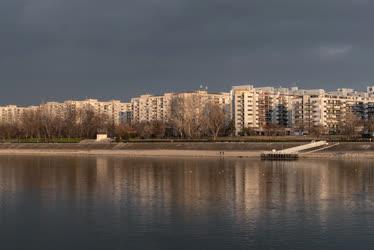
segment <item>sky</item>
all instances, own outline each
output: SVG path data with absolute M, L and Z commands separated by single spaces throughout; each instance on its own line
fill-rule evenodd
M 173 91 L 193 90 L 204 84 L 212 91 L 229 91 L 232 85 L 251 84 L 257 86 L 272 86 L 333 89 L 339 87 L 362 89 L 374 83 L 374 34 L 372 26 L 374 22 L 374 1 L 366 0 L 174 0 L 0 0 L 0 104 L 11 104 L 28 105 L 53 100 L 92 98 L 129 100 L 133 96 L 147 93 L 156 94 Z

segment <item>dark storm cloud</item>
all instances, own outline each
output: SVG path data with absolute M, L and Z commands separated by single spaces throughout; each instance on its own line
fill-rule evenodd
M 0 103 L 36 103 L 42 100 L 91 97 L 127 99 L 132 96 L 146 92 L 158 93 L 166 91 L 191 90 L 206 82 L 212 90 L 227 90 L 234 84 L 276 85 L 289 86 L 296 84 L 302 87 L 318 87 L 333 88 L 339 86 L 362 88 L 374 80 L 374 73 L 372 69 L 374 36 L 372 30 L 374 2 L 367 0 L 224 0 L 138 0 L 134 1 L 120 0 L 1 0 L 0 5 Z

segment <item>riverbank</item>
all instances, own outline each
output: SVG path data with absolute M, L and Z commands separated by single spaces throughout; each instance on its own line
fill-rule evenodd
M 260 158 L 261 152 L 276 149 L 282 149 L 302 145 L 303 143 L 294 142 L 270 143 L 256 142 L 247 143 L 243 142 L 229 143 L 224 143 L 220 142 L 218 143 L 117 143 L 67 144 L 27 143 L 23 144 L 15 143 L 10 143 L 0 144 L 0 155 L 73 155 L 77 156 L 84 155 L 102 155 L 132 157 L 226 157 L 255 158 Z M 346 142 L 330 148 L 310 154 L 300 155 L 301 158 L 374 158 L 374 143 L 362 142 L 355 143 L 353 142 Z

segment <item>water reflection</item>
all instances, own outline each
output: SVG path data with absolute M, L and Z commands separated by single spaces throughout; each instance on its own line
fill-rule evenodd
M 335 239 L 344 236 L 352 243 L 360 243 L 363 248 L 371 246 L 374 237 L 374 174 L 373 161 L 343 161 L 309 160 L 293 162 L 265 162 L 243 159 L 130 159 L 115 157 L 2 157 L 0 160 L 0 241 L 12 246 L 12 234 L 32 240 L 30 244 L 64 249 L 78 244 L 82 247 L 99 248 L 110 242 L 133 248 L 191 248 L 184 244 L 189 242 L 206 249 L 217 248 L 279 247 L 283 248 L 350 247 L 349 243 Z M 33 226 L 35 234 L 48 232 L 54 243 L 44 241 L 38 236 L 31 236 L 25 230 Z M 75 243 L 60 242 L 61 233 L 70 239 L 78 239 Z

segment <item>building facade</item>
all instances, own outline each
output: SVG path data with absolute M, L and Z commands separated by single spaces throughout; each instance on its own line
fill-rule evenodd
M 64 116 L 70 111 L 91 110 L 96 114 L 102 115 L 115 125 L 122 123 L 135 123 L 158 121 L 167 123 L 176 115 L 189 116 L 193 119 L 199 118 L 207 104 L 215 104 L 225 109 L 228 116 L 232 120 L 237 136 L 247 129 L 254 131 L 260 135 L 272 129 L 281 129 L 290 134 L 308 134 L 318 130 L 322 133 L 339 133 L 344 125 L 357 120 L 357 127 L 362 127 L 363 122 L 374 121 L 374 86 L 367 87 L 366 91 L 359 92 L 348 88 L 340 88 L 334 91 L 326 91 L 322 89 L 309 89 L 262 87 L 255 87 L 251 85 L 244 85 L 240 86 L 233 86 L 230 93 L 226 92 L 212 93 L 201 89 L 196 91 L 175 93 L 167 93 L 160 95 L 143 95 L 133 98 L 128 103 L 117 100 L 101 101 L 96 99 L 76 100 L 69 100 L 62 102 L 47 102 L 38 106 L 22 107 L 11 105 L 0 107 L 0 124 L 13 124 L 22 121 L 22 115 L 29 111 L 42 112 L 51 116 Z
M 312 89 L 306 90 L 295 88 L 280 88 L 266 87 L 256 88 L 251 85 L 245 85 L 241 86 L 234 86 L 231 91 L 233 104 L 233 118 L 236 134 L 240 134 L 244 129 L 251 129 L 260 134 L 269 127 L 279 127 L 287 130 L 289 134 L 306 134 L 311 133 L 317 129 L 322 133 L 337 133 L 345 124 L 350 123 L 354 120 L 364 122 L 374 118 L 374 87 L 368 87 L 366 92 L 359 92 L 352 89 L 342 88 L 335 91 L 327 92 L 322 89 Z
M 0 123 L 3 124 L 13 124 L 19 122 L 25 109 L 26 108 L 15 106 L 17 105 L 9 105 L 1 107 L 0 108 Z
M 79 101 L 73 100 L 69 100 L 61 103 L 59 102 L 49 102 L 38 105 L 40 106 L 19 107 L 15 105 L 11 105 L 0 107 L 0 123 L 4 124 L 5 123 L 11 124 L 12 123 L 20 122 L 24 113 L 33 111 L 34 112 L 43 112 L 43 114 L 53 117 L 57 116 L 62 118 L 66 115 L 68 111 L 72 110 L 76 112 L 83 110 L 92 110 L 96 114 L 105 116 L 108 120 L 110 122 L 116 125 L 121 123 L 124 115 L 132 112 L 130 103 L 124 103 L 117 100 L 105 101 L 99 101 L 96 99 L 87 99 Z
M 204 90 L 198 90 L 192 92 L 170 93 L 166 93 L 163 95 L 153 96 L 155 95 L 143 95 L 131 99 L 132 115 L 132 122 L 134 123 L 158 121 L 169 122 L 173 115 L 173 106 L 183 103 L 183 106 L 180 111 L 188 111 L 198 114 L 208 103 L 220 105 L 225 108 L 230 117 L 231 109 L 231 97 L 230 93 L 210 93 Z

